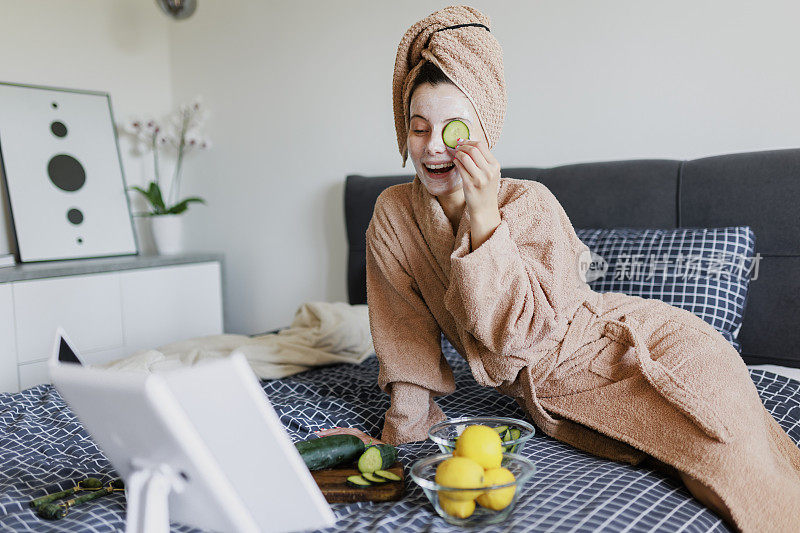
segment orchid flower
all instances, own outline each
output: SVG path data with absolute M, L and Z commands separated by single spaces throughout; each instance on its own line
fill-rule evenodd
M 152 214 L 161 214 L 173 207 L 182 206 L 178 212 L 185 210 L 186 200 L 178 202 L 182 166 L 184 154 L 196 150 L 205 150 L 211 147 L 211 141 L 203 135 L 202 128 L 209 115 L 202 104 L 202 97 L 198 96 L 189 103 L 181 105 L 162 122 L 150 117 L 135 117 L 117 126 L 117 130 L 132 137 L 134 144 L 133 148 L 135 153 L 142 155 L 152 151 L 154 162 L 154 179 L 151 183 L 158 191 L 158 198 L 161 198 L 159 152 L 166 149 L 176 149 L 177 159 L 169 190 L 167 202 L 160 200 L 158 207 L 151 201 L 151 196 L 145 195 L 151 203 Z M 193 197 L 190 201 L 203 201 Z M 132 188 L 144 194 L 140 188 Z M 148 190 L 153 190 L 151 186 Z

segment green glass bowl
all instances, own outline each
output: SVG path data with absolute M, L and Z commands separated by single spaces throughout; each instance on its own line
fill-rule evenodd
M 535 427 L 524 420 L 508 417 L 487 417 L 462 417 L 443 421 L 432 426 L 428 432 L 429 439 L 436 443 L 442 453 L 453 453 L 456 439 L 467 426 L 477 424 L 484 425 L 494 428 L 505 426 L 518 429 L 520 433 L 519 438 L 503 443 L 505 452 L 520 453 L 526 443 L 535 433 Z

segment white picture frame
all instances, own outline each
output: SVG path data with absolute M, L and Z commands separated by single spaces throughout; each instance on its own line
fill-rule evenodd
M 5 183 L 16 243 L 17 261 L 21 263 L 111 256 L 136 255 L 138 251 L 109 93 L 0 82 L 0 175 Z

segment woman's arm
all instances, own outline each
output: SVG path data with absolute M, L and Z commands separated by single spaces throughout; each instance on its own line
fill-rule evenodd
M 499 211 L 482 215 L 472 216 L 470 220 L 470 236 L 471 250 L 476 250 L 493 234 L 494 230 L 498 227 L 502 220 Z
M 586 247 L 578 238 L 561 205 L 544 185 L 533 181 L 529 188 L 521 188 L 521 193 L 500 208 L 501 221 L 486 240 L 476 250 L 471 250 L 471 236 L 467 233 L 451 255 L 451 289 L 459 297 L 447 299 L 448 310 L 467 327 L 472 334 L 493 352 L 503 355 L 516 355 L 535 346 L 555 330 L 579 292 L 589 290 L 580 276 L 579 257 Z
M 402 248 L 390 225 L 380 223 L 381 216 L 376 205 L 376 214 L 368 227 L 366 260 L 367 296 L 372 337 L 379 364 L 378 386 L 390 395 L 391 405 L 387 411 L 381 439 L 392 444 L 424 440 L 431 425 L 446 418 L 432 397 L 447 394 L 456 390 L 452 371 L 441 352 L 440 329 L 417 289 L 415 283 L 402 261 Z M 389 229 L 381 229 L 376 226 L 383 226 Z
M 500 174 L 501 169 L 500 164 L 494 157 L 485 142 L 479 141 L 466 141 L 462 139 L 458 139 L 456 151 L 454 155 L 454 163 L 460 172 L 467 210 L 470 216 L 470 234 L 471 249 L 476 250 L 488 239 L 501 222 L 498 201 Z
M 499 207 L 500 165 L 484 142 L 459 140 L 454 162 L 461 173 L 467 211 L 470 217 L 470 229 L 451 255 L 451 288 L 445 305 L 490 351 L 511 357 L 536 345 L 555 330 L 581 292 L 590 290 L 581 275 L 579 258 L 589 249 L 578 238 L 562 206 L 545 186 L 537 182 L 518 188 L 520 193 Z

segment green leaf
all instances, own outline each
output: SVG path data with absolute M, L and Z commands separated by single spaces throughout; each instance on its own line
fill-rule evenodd
M 165 212 L 168 214 L 180 214 L 188 209 L 188 204 L 192 202 L 196 202 L 205 204 L 205 200 L 201 198 L 197 197 L 191 197 L 185 199 L 171 207 L 170 209 Z
M 158 184 L 154 182 L 151 182 L 149 188 L 148 197 L 156 212 L 161 213 L 166 212 L 166 207 L 163 198 L 162 193 Z
M 155 182 L 150 182 L 147 190 L 137 186 L 133 186 L 128 189 L 130 189 L 140 193 L 146 198 L 151 207 L 152 211 L 151 215 L 156 214 L 164 214 L 166 210 L 160 188 Z

